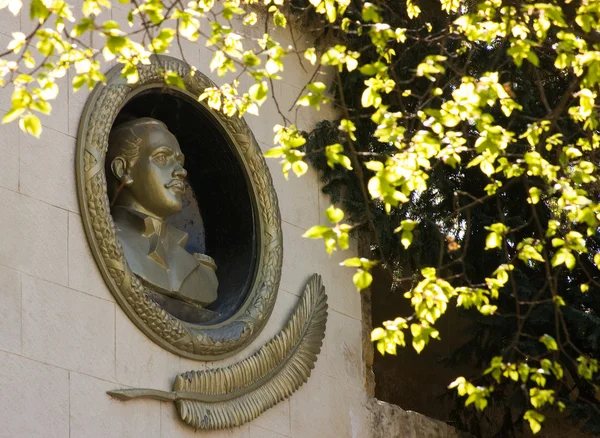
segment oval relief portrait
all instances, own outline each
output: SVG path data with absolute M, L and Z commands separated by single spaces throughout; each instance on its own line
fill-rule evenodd
M 187 358 L 210 360 L 232 355 L 250 343 L 263 328 L 273 308 L 279 284 L 282 260 L 282 242 L 279 210 L 270 175 L 259 148 L 246 122 L 239 117 L 229 118 L 209 108 L 197 99 L 206 87 L 215 86 L 208 78 L 177 59 L 158 55 L 151 64 L 138 66 L 140 81 L 135 84 L 126 84 L 117 66 L 107 74 L 107 84 L 97 86 L 91 94 L 82 115 L 78 135 L 76 165 L 79 199 L 84 226 L 92 251 L 107 285 L 124 311 L 143 332 L 163 348 Z M 183 78 L 185 89 L 165 85 L 161 73 L 167 70 L 175 71 Z

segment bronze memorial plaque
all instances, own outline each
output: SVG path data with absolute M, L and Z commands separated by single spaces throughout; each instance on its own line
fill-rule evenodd
M 129 85 L 120 76 L 120 66 L 109 71 L 106 84 L 95 87 L 83 112 L 79 129 L 76 159 L 77 184 L 82 218 L 90 247 L 108 287 L 129 318 L 154 342 L 171 352 L 190 359 L 213 360 L 227 357 L 243 349 L 259 334 L 273 310 L 282 269 L 282 237 L 278 204 L 270 175 L 254 136 L 243 119 L 212 111 L 197 99 L 204 89 L 215 85 L 206 77 L 183 62 L 166 56 L 155 56 L 149 65 L 138 65 L 139 83 Z M 116 389 L 108 394 L 123 401 L 142 397 L 174 402 L 183 421 L 197 429 L 233 428 L 253 419 L 297 390 L 309 377 L 322 345 L 327 317 L 327 300 L 319 275 L 310 277 L 297 306 L 280 332 L 250 356 L 229 366 L 181 373 L 174 380 L 173 392 L 150 389 Z M 164 85 L 162 72 L 169 70 L 180 74 L 186 89 Z
M 106 85 L 96 86 L 83 112 L 79 128 L 76 170 L 82 217 L 90 245 L 103 276 L 119 304 L 139 328 L 155 342 L 171 352 L 191 359 L 212 360 L 232 355 L 250 343 L 263 328 L 273 308 L 279 284 L 282 260 L 282 240 L 278 204 L 272 181 L 261 151 L 243 118 L 231 118 L 209 109 L 198 97 L 206 87 L 215 86 L 208 78 L 181 61 L 168 57 L 155 57 L 150 65 L 139 65 L 139 83 L 127 84 L 117 67 L 109 72 Z M 160 72 L 168 69 L 179 73 L 185 84 L 185 90 L 165 84 Z

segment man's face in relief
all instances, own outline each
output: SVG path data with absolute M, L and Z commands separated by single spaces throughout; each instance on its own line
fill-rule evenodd
M 139 205 L 152 215 L 159 218 L 165 218 L 181 211 L 185 186 L 183 181 L 187 174 L 184 168 L 184 156 L 174 135 L 159 125 L 148 125 L 148 132 L 144 133 L 139 148 L 139 157 L 129 171 L 131 182 L 126 188 Z

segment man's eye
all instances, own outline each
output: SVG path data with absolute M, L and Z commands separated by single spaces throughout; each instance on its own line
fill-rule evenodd
M 154 157 L 154 160 L 157 164 L 162 165 L 166 164 L 167 160 L 167 157 L 164 155 L 158 155 Z

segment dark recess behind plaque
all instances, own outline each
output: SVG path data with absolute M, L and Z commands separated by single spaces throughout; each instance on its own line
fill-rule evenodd
M 186 249 L 191 252 L 201 252 L 205 246 L 207 254 L 214 258 L 218 266 L 217 275 L 219 280 L 218 299 L 207 308 L 222 314 L 214 323 L 231 317 L 241 306 L 248 293 L 254 278 L 257 258 L 256 237 L 258 230 L 253 200 L 246 175 L 237 155 L 218 125 L 202 107 L 184 94 L 160 88 L 147 90 L 132 98 L 120 112 L 113 126 L 131 118 L 150 117 L 163 121 L 177 138 L 185 156 L 185 167 L 188 173 L 188 181 L 194 191 L 201 212 L 197 212 L 192 203 L 178 214 L 184 216 L 186 225 L 185 230 L 190 236 Z M 183 320 L 197 322 L 187 309 L 182 308 L 180 313 L 170 305 L 169 312 Z

